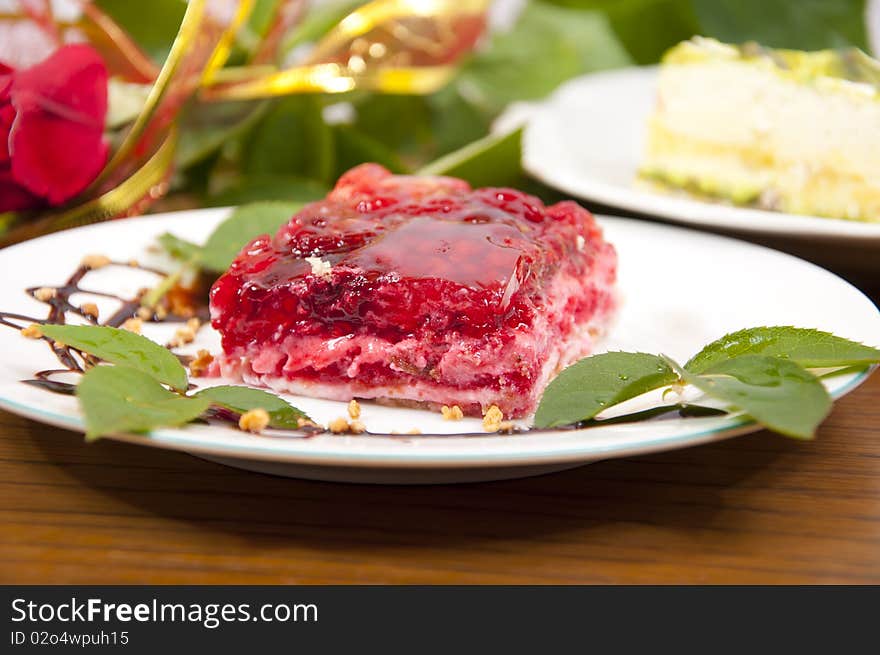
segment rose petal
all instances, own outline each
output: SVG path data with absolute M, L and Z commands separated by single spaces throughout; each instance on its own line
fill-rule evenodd
M 18 184 L 12 177 L 12 175 L 8 168 L 0 168 L 0 213 L 10 211 L 17 211 L 37 207 L 41 205 L 42 201 L 29 193 Z
M 10 103 L 4 104 L 0 103 L 0 166 L 7 167 L 9 160 L 9 136 L 15 116 L 15 112 Z
M 47 198 L 50 204 L 60 204 L 83 190 L 98 174 L 106 162 L 108 148 L 102 136 L 107 109 L 107 70 L 99 54 L 90 46 L 78 44 L 62 47 L 40 64 L 15 73 L 9 96 L 17 114 L 10 135 L 11 168 L 14 179 L 33 194 Z

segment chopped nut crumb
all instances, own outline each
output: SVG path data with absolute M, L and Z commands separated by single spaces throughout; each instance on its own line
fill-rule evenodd
M 444 405 L 441 409 L 442 415 L 445 420 L 461 420 L 463 417 L 463 412 L 458 405 L 454 405 L 451 407 Z
M 201 327 L 201 323 L 200 319 L 196 318 L 191 318 L 186 322 L 186 326 L 193 330 L 195 332 Z
M 299 428 L 307 427 L 320 428 L 318 424 L 311 420 L 306 418 L 301 417 L 297 419 L 297 424 Z
M 163 320 L 167 317 L 168 313 L 167 308 L 163 305 L 157 305 L 154 310 L 156 316 L 159 320 Z
M 509 434 L 515 430 L 515 424 L 511 421 L 504 421 L 499 424 L 498 428 L 498 432 Z
M 330 278 L 332 267 L 330 263 L 318 257 L 306 257 L 305 259 L 310 265 L 312 270 L 311 271 L 314 276 L 321 278 Z
M 21 335 L 27 338 L 33 339 L 37 339 L 42 338 L 43 334 L 39 325 L 34 323 L 20 330 Z
M 361 414 L 360 405 L 356 399 L 352 399 L 348 405 L 348 412 L 349 416 L 353 419 L 359 419 Z
M 139 263 L 137 259 L 131 259 L 126 263 L 131 267 L 138 267 Z
M 121 326 L 122 329 L 130 331 L 136 334 L 141 334 L 142 332 L 143 321 L 139 318 L 128 318 Z
M 491 405 L 485 412 L 483 420 L 483 427 L 486 432 L 495 432 L 499 430 L 502 424 L 503 418 L 503 412 L 495 405 Z
M 366 427 L 364 423 L 359 420 L 352 420 L 349 425 L 349 429 L 352 434 L 362 434 L 366 431 Z
M 99 311 L 97 305 L 94 303 L 84 303 L 80 308 L 81 313 L 94 319 L 97 319 L 99 316 Z
M 348 420 L 343 417 L 339 417 L 334 419 L 328 424 L 328 428 L 332 433 L 336 434 L 340 434 L 345 433 L 349 431 L 350 427 Z
M 137 317 L 144 321 L 147 321 L 151 319 L 153 315 L 153 311 L 147 307 L 142 306 L 138 308 L 136 313 Z
M 177 329 L 173 338 L 169 343 L 173 347 L 178 347 L 193 342 L 195 339 L 195 330 L 188 324 Z
M 256 433 L 260 433 L 269 425 L 270 417 L 267 411 L 261 408 L 257 408 L 248 411 L 241 415 L 238 425 L 241 430 Z
M 190 317 L 194 315 L 194 310 L 190 302 L 189 294 L 181 293 L 173 293 L 169 292 L 167 299 L 172 313 L 182 317 Z
M 56 297 L 57 295 L 57 289 L 49 287 L 41 287 L 36 289 L 33 294 L 36 299 L 42 302 L 46 302 Z
M 406 434 L 411 435 L 416 435 L 423 434 L 421 430 L 417 428 L 412 428 L 406 432 Z
M 189 364 L 189 370 L 193 376 L 198 376 L 205 372 L 210 364 L 213 362 L 214 358 L 207 349 L 201 349 L 197 351 L 196 356 Z
M 112 263 L 112 260 L 108 257 L 104 255 L 95 254 L 85 255 L 81 261 L 81 265 L 91 269 L 98 269 L 106 266 Z

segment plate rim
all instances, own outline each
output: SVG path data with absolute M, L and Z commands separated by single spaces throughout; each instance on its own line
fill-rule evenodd
M 536 103 L 529 112 L 523 136 L 522 166 L 529 174 L 547 185 L 580 198 L 624 210 L 635 212 L 685 225 L 690 225 L 807 240 L 825 240 L 867 245 L 880 243 L 880 222 L 869 222 L 772 211 L 755 208 L 733 206 L 707 201 L 694 197 L 667 195 L 630 187 L 623 187 L 603 182 L 598 178 L 585 176 L 576 183 L 547 164 L 548 160 L 536 157 L 533 145 L 535 136 L 542 120 L 550 124 L 566 123 L 551 119 L 553 112 L 577 95 L 579 87 L 613 80 L 620 84 L 645 85 L 654 83 L 661 67 L 656 65 L 646 66 L 632 66 L 586 74 L 566 81 L 544 101 Z M 766 221 L 779 219 L 797 221 L 793 226 L 767 225 Z M 631 130 L 640 130 L 642 126 L 631 126 Z
M 666 451 L 701 445 L 759 431 L 764 428 L 753 420 L 738 415 L 721 419 L 724 423 L 716 428 L 688 431 L 660 438 L 646 439 L 627 447 L 589 447 L 589 442 L 581 442 L 568 449 L 556 449 L 539 453 L 527 452 L 492 455 L 485 453 L 439 454 L 413 450 L 397 453 L 362 453 L 355 451 L 342 454 L 338 450 L 318 451 L 282 451 L 258 448 L 259 440 L 250 447 L 219 446 L 181 439 L 184 429 L 174 430 L 160 429 L 147 434 L 121 433 L 101 437 L 114 441 L 196 454 L 214 455 L 243 460 L 256 460 L 295 464 L 310 464 L 349 467 L 428 468 L 488 468 L 600 460 L 609 455 L 614 458 Z M 81 417 L 73 417 L 45 410 L 37 410 L 0 396 L 0 408 L 26 418 L 78 433 L 84 432 L 85 427 Z M 849 393 L 866 381 L 877 367 L 872 366 L 859 373 L 831 395 L 835 400 Z M 464 438 L 454 434 L 449 437 L 409 436 L 409 439 Z M 538 430 L 527 433 L 531 437 L 539 437 L 543 434 L 558 434 L 552 431 Z M 591 427 L 566 431 L 573 436 L 590 432 Z M 382 435 L 370 436 L 358 435 L 360 439 L 388 438 Z M 487 438 L 508 439 L 512 437 L 487 434 Z M 691 419 L 696 423 L 701 419 Z
M 260 447 L 284 439 L 300 439 L 304 437 L 257 437 L 250 443 L 208 443 L 187 436 L 187 430 L 162 428 L 149 434 L 119 434 L 105 437 L 112 440 L 197 454 L 201 453 L 244 460 L 258 460 L 292 464 L 313 464 L 342 467 L 433 468 L 489 468 L 573 462 L 584 462 L 670 450 L 712 442 L 759 430 L 762 426 L 740 415 L 707 419 L 693 418 L 693 428 L 660 437 L 642 437 L 638 442 L 624 445 L 609 444 L 597 447 L 585 439 L 566 447 L 556 446 L 550 450 L 494 453 L 483 450 L 464 451 L 452 454 L 411 449 L 388 452 L 341 450 L 338 446 L 325 450 L 283 450 Z M 81 414 L 71 415 L 34 407 L 6 397 L 0 389 L 0 408 L 26 418 L 76 432 L 85 432 Z M 712 234 L 685 226 L 645 223 L 657 229 L 672 230 L 730 242 L 769 253 L 816 269 L 849 287 L 873 306 L 873 301 L 848 281 L 817 265 L 784 252 L 728 236 Z M 128 219 L 146 224 L 183 214 L 221 217 L 233 208 L 203 208 L 155 214 Z M 878 367 L 872 366 L 855 374 L 831 394 L 836 399 L 850 392 L 863 383 Z M 560 435 L 556 430 L 535 430 L 523 435 L 504 436 L 487 434 L 484 438 L 515 439 L 519 436 L 539 437 L 543 434 Z M 63 233 L 55 233 L 6 248 L 3 252 L 32 247 L 42 239 L 50 239 Z M 460 434 L 441 437 L 393 435 L 395 439 L 417 440 L 463 438 Z M 635 218 L 600 214 L 597 218 L 633 224 L 643 222 Z M 100 223 L 63 232 L 99 230 L 109 224 Z M 333 438 L 388 439 L 391 434 Z M 583 436 L 591 427 L 564 431 L 571 436 Z M 715 425 L 705 428 L 707 421 Z

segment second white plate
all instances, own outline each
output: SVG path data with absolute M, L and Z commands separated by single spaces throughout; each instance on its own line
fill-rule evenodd
M 557 90 L 550 99 L 527 112 L 528 123 L 523 142 L 523 165 L 530 174 L 548 184 L 571 194 L 607 205 L 656 216 L 679 222 L 721 229 L 872 247 L 880 247 L 880 223 L 865 223 L 744 208 L 657 192 L 635 186 L 637 170 L 642 156 L 646 122 L 655 104 L 657 67 L 644 67 L 589 75 L 571 80 Z

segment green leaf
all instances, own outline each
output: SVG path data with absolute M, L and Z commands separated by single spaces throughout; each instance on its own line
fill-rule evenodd
M 552 0 L 556 4 L 587 10 L 601 11 L 607 18 L 616 36 L 636 63 L 643 64 L 656 63 L 665 51 L 679 42 L 702 32 L 694 10 L 692 0 Z
M 94 0 L 94 4 L 114 19 L 139 46 L 159 65 L 163 64 L 180 26 L 187 4 L 182 0 L 150 0 L 150 2 L 133 2 L 129 0 Z
M 395 152 L 373 138 L 346 125 L 339 125 L 334 127 L 336 154 L 336 167 L 335 176 L 338 177 L 356 165 L 367 162 L 372 162 L 380 164 L 394 173 L 406 173 L 407 169 Z
M 422 168 L 418 173 L 424 175 L 447 175 L 462 178 L 475 187 L 486 186 L 502 186 L 514 183 L 522 175 L 521 158 L 521 147 L 522 127 L 507 134 L 501 135 L 491 135 L 468 145 L 461 149 L 444 156 Z
M 544 96 L 569 78 L 588 72 L 630 65 L 632 60 L 616 37 L 607 19 L 602 13 L 559 7 L 535 0 L 526 6 L 513 29 L 495 34 L 488 48 L 476 54 L 464 68 L 457 83 L 463 95 L 487 111 L 498 112 L 513 100 L 534 99 Z
M 310 179 L 329 184 L 334 171 L 334 157 L 333 134 L 329 126 L 324 122 L 322 114 L 323 102 L 319 96 L 305 95 L 286 97 L 276 101 L 258 124 L 244 136 L 241 170 L 246 176 L 263 174 L 276 175 L 286 175 Z
M 261 390 L 240 386 L 225 385 L 207 388 L 196 393 L 194 397 L 207 399 L 213 404 L 234 412 L 241 414 L 251 410 L 260 408 L 269 413 L 271 427 L 283 429 L 299 429 L 299 419 L 309 419 L 306 414 L 275 395 Z
M 255 102 L 231 102 L 191 103 L 183 108 L 180 120 L 179 138 L 175 153 L 175 164 L 177 169 L 186 169 L 205 160 L 231 141 L 252 129 L 266 113 L 270 106 L 269 101 Z
M 224 272 L 245 245 L 258 236 L 264 234 L 274 234 L 280 226 L 288 220 L 302 205 L 298 203 L 262 202 L 243 206 L 235 210 L 231 216 L 220 224 L 210 236 L 203 247 L 201 265 L 205 268 L 217 272 Z
M 785 326 L 744 329 L 727 335 L 707 345 L 684 366 L 691 373 L 701 373 L 721 362 L 743 355 L 761 355 L 788 359 L 806 368 L 836 367 L 880 363 L 880 350 L 818 330 Z
M 435 138 L 432 129 L 432 112 L 427 98 L 423 96 L 378 94 L 352 94 L 351 100 L 355 109 L 355 120 L 352 127 L 402 157 L 409 157 L 420 153 L 433 144 Z
M 535 427 L 544 428 L 571 424 L 591 418 L 607 408 L 650 391 L 674 383 L 679 376 L 658 356 L 643 353 L 611 352 L 584 358 L 564 370 L 547 386 L 535 415 Z
M 158 237 L 159 244 L 168 254 L 176 259 L 187 261 L 194 261 L 201 256 L 201 247 L 196 244 L 176 236 L 176 235 L 166 232 Z
M 126 366 L 97 366 L 86 372 L 77 386 L 76 393 L 85 417 L 87 440 L 93 440 L 104 435 L 127 432 L 146 432 L 158 427 L 182 425 L 200 416 L 211 405 L 207 399 L 181 396 L 163 387 L 151 376 L 139 370 Z
M 430 110 L 430 130 L 431 138 L 429 142 L 438 156 L 451 152 L 483 137 L 489 133 L 493 115 L 483 111 L 465 99 L 454 83 L 425 98 Z
M 769 47 L 813 50 L 851 46 L 867 49 L 867 37 L 865 23 L 865 0 L 801 0 L 794 2 L 787 0 L 692 0 L 704 34 L 725 41 L 736 43 L 753 40 Z
M 167 349 L 147 338 L 129 331 L 107 326 L 54 325 L 47 324 L 39 326 L 42 334 L 113 364 L 124 365 L 138 370 L 158 381 L 179 390 L 185 390 L 188 385 L 186 371 L 176 356 Z
M 285 175 L 260 174 L 241 178 L 233 185 L 207 198 L 206 206 L 229 206 L 268 201 L 277 202 L 297 203 L 301 204 L 323 198 L 328 189 L 324 184 L 311 180 Z
M 745 355 L 718 362 L 704 371 L 702 375 L 693 375 L 685 371 L 685 380 L 711 397 L 728 403 L 744 411 L 761 424 L 784 435 L 804 439 L 812 438 L 817 427 L 828 414 L 832 406 L 832 400 L 822 383 L 812 374 L 793 361 L 760 355 Z

